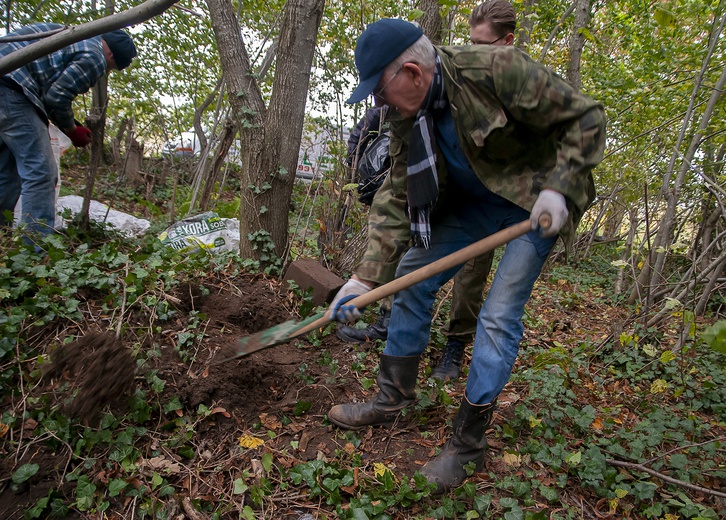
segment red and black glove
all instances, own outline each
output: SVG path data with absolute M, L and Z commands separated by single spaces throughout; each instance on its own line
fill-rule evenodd
M 75 126 L 75 128 L 67 133 L 74 146 L 79 147 L 83 147 L 87 145 L 91 142 L 91 130 L 83 126 Z

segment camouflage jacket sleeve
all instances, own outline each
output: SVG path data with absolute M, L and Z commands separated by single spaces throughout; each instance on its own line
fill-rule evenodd
M 362 279 L 380 284 L 387 283 L 393 279 L 400 259 L 410 246 L 410 223 L 407 212 L 406 179 L 407 155 L 407 147 L 404 140 L 410 131 L 411 121 L 402 120 L 396 113 L 387 118 L 391 123 L 391 136 L 389 151 L 392 161 L 391 171 L 375 195 L 369 212 L 368 223 L 368 242 L 366 250 L 354 274 Z

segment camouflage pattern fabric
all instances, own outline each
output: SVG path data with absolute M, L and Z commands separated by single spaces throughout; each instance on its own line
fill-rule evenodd
M 476 45 L 456 47 L 436 47 L 443 67 L 445 85 L 461 147 L 478 178 L 491 191 L 530 211 L 542 189 L 551 188 L 566 196 L 569 213 L 568 221 L 560 233 L 569 249 L 578 222 L 595 197 L 595 189 L 591 171 L 603 158 L 605 142 L 605 115 L 602 105 L 577 91 L 553 71 L 535 62 L 519 49 L 509 46 Z M 410 237 L 406 212 L 406 171 L 409 134 L 414 118 L 405 119 L 390 109 L 386 118 L 391 128 L 390 154 L 392 161 L 391 173 L 374 199 L 369 218 L 369 244 L 355 273 L 361 278 L 378 283 L 385 283 L 405 251 Z M 439 151 L 437 164 L 440 188 L 439 209 L 446 199 L 446 172 L 443 157 Z

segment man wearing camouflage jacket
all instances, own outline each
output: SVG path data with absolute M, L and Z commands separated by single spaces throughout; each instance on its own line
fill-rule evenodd
M 493 263 L 494 251 L 490 251 L 465 263 L 454 277 L 451 292 L 449 319 L 441 330 L 446 339 L 443 353 L 438 364 L 431 372 L 431 377 L 442 381 L 458 378 L 462 368 L 465 347 L 472 342 L 476 331 L 478 316 L 484 297 L 483 291 Z M 490 45 L 513 45 L 517 22 L 515 8 L 506 0 L 486 0 L 472 10 L 469 19 L 471 44 Z M 392 296 L 381 303 L 379 317 L 376 322 L 362 329 L 347 325 L 339 325 L 337 332 L 338 337 L 346 341 L 363 342 L 386 339 L 393 297 Z M 357 142 L 360 137 L 360 128 L 356 127 L 349 138 Z M 406 238 L 408 235 L 408 221 L 400 222 Z M 371 111 L 380 110 L 380 107 L 375 107 L 366 112 L 366 120 Z M 374 121 L 377 129 L 378 119 Z M 351 155 L 349 139 L 349 157 Z M 390 276 L 396 274 L 391 271 Z
M 357 42 L 355 57 L 361 81 L 347 102 L 357 103 L 372 93 L 396 111 L 390 118 L 392 171 L 373 202 L 377 219 L 369 223 L 369 245 L 361 263 L 331 304 L 336 320 L 353 320 L 361 313 L 347 302 L 384 280 L 409 242 L 400 232 L 400 221 L 410 219 L 413 247 L 405 253 L 395 273 L 398 278 L 499 230 L 529 218 L 533 230 L 507 244 L 479 316 L 466 392 L 453 424 L 453 433 L 440 454 L 423 466 L 422 472 L 440 493 L 459 485 L 467 476 L 465 466 L 472 462 L 478 471 L 483 465 L 487 443 L 485 433 L 490 425 L 497 397 L 510 377 L 523 333 L 522 315 L 536 279 L 559 234 L 569 243 L 581 217 L 596 196 L 591 171 L 602 159 L 605 141 L 605 116 L 601 105 L 576 91 L 560 77 L 512 46 L 434 47 L 419 28 L 403 20 L 383 19 L 368 26 Z M 387 344 L 382 355 L 378 377 L 379 393 L 368 403 L 336 405 L 327 414 L 332 423 L 347 429 L 394 424 L 402 411 L 413 406 L 420 356 L 428 344 L 434 299 L 438 288 L 453 276 L 458 267 L 397 293 L 393 304 Z M 546 230 L 539 229 L 539 216 L 549 213 L 553 224 Z

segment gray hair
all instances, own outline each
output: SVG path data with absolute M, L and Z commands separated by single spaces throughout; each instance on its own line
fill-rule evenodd
M 388 71 L 397 71 L 406 63 L 413 62 L 419 65 L 422 69 L 429 70 L 433 70 L 435 65 L 435 58 L 436 54 L 432 42 L 423 34 L 418 40 L 407 49 L 385 68 Z

